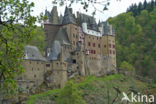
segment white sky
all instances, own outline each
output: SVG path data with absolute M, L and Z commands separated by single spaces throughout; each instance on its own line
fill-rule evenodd
M 138 4 L 140 2 L 144 2 L 144 0 L 110 0 L 110 4 L 107 11 L 104 11 L 104 13 L 98 12 L 97 12 L 95 17 L 97 20 L 97 21 L 101 20 L 104 21 L 108 19 L 109 17 L 113 17 L 121 13 L 126 12 L 127 8 L 133 3 L 137 3 Z M 47 9 L 47 10 L 51 11 L 51 10 L 54 5 L 52 4 L 52 0 L 28 0 L 35 3 L 35 7 L 33 8 L 34 10 L 33 15 L 35 15 L 35 16 L 40 14 L 40 13 L 45 11 L 46 7 Z M 91 15 L 92 11 L 93 11 L 93 7 L 90 7 L 88 12 L 86 13 L 85 13 L 83 9 L 80 5 L 76 4 L 75 6 L 75 4 L 71 7 L 73 8 L 73 12 L 76 13 L 76 11 L 78 11 L 83 12 L 83 13 Z M 59 13 L 64 14 L 64 8 L 66 7 L 58 7 L 59 15 L 61 14 Z M 99 10 L 101 8 L 99 4 L 98 6 Z M 150 1 L 152 0 L 148 0 L 146 1 Z

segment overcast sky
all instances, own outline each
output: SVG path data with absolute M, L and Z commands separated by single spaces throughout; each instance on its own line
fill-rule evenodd
M 107 11 L 104 11 L 104 13 L 98 12 L 97 12 L 95 17 L 97 20 L 98 22 L 99 20 L 103 21 L 107 20 L 109 17 L 113 17 L 121 13 L 126 12 L 127 8 L 133 3 L 137 3 L 138 4 L 140 2 L 144 2 L 144 0 L 110 0 L 110 4 Z M 52 4 L 52 0 L 28 0 L 34 2 L 35 4 L 33 15 L 35 15 L 35 16 L 40 14 L 40 13 L 45 11 L 46 7 L 47 9 L 47 10 L 51 11 L 51 10 L 54 5 Z M 82 7 L 81 6 L 76 4 L 75 6 L 75 4 L 72 6 L 73 8 L 74 13 L 76 13 L 76 11 L 79 11 L 85 13 Z M 62 14 L 64 14 L 64 8 L 66 7 L 58 7 L 59 15 Z M 94 10 L 92 9 L 94 8 L 90 7 L 88 12 L 86 13 L 90 15 L 92 14 L 90 13 Z M 100 7 L 100 5 L 97 5 L 99 9 L 103 7 Z M 146 1 L 150 1 L 152 0 L 148 0 Z

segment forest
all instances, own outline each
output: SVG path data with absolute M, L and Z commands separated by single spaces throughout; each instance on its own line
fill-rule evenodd
M 122 64 L 127 63 L 127 65 L 132 65 L 135 69 L 137 74 L 142 76 L 145 77 L 151 78 L 156 81 L 156 75 L 155 77 L 156 69 L 156 9 L 155 4 L 156 6 L 156 1 L 146 2 L 146 0 L 143 2 L 145 3 L 139 3 L 138 5 L 134 4 L 130 6 L 127 10 L 127 12 L 119 15 L 113 18 L 110 18 L 109 21 L 114 27 L 116 32 L 116 38 L 117 58 L 117 63 L 118 67 L 123 67 L 124 65 Z

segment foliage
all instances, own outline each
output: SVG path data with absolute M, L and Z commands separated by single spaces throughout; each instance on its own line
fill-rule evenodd
M 74 81 L 69 81 L 61 91 L 56 101 L 57 104 L 85 104 L 85 102 L 82 97 L 81 95 L 82 95 L 81 91 L 79 90 L 78 90 L 77 86 L 72 82 Z
M 40 94 L 32 95 L 29 97 L 29 100 L 27 100 L 26 104 L 35 104 L 35 102 L 37 102 L 39 100 L 44 99 L 49 97 L 53 97 L 56 98 L 52 95 L 58 95 L 60 93 L 60 89 L 56 89 L 54 90 L 50 90 L 46 92 Z
M 155 80 L 156 78 L 154 74 L 156 69 L 156 53 L 155 55 L 156 49 L 155 43 L 156 45 L 156 30 L 155 32 L 156 24 L 156 8 L 155 8 L 150 12 L 146 10 L 142 10 L 139 14 L 134 17 L 132 12 L 124 13 L 117 16 L 109 19 L 110 23 L 112 23 L 115 29 L 116 33 L 116 38 L 117 58 L 117 64 L 119 68 L 124 61 L 125 61 L 135 67 L 137 74 L 141 75 L 145 77 L 149 77 Z
M 30 40 L 30 42 L 28 44 L 32 45 L 37 46 L 42 54 L 44 53 L 44 32 L 42 27 L 37 27 L 35 30 L 36 32 L 32 37 Z
M 55 4 L 59 4 L 61 6 L 65 5 L 71 7 L 74 3 L 79 4 L 83 7 L 83 9 L 87 12 L 89 7 L 95 8 L 94 9 L 92 13 L 94 16 L 97 11 L 103 13 L 103 11 L 108 10 L 108 7 L 110 3 L 110 0 L 100 0 L 102 1 L 94 0 L 52 0 L 52 3 Z M 96 7 L 98 7 L 101 6 L 104 8 L 100 9 Z
M 0 82 L 0 93 L 4 95 L 6 97 L 13 94 L 15 90 L 16 86 L 16 76 L 22 73 L 23 71 L 23 69 L 21 65 L 23 55 L 24 45 L 28 43 L 35 31 L 34 32 L 35 25 L 34 25 L 37 19 L 40 20 L 45 17 L 42 16 L 42 18 L 32 16 L 31 14 L 32 10 L 31 8 L 34 6 L 34 3 L 32 3 L 27 0 L 1 0 L 0 3 Z
M 152 0 L 149 2 L 148 2 L 145 0 L 144 0 L 143 4 L 141 1 L 138 5 L 136 4 L 132 4 L 127 10 L 127 12 L 132 12 L 134 16 L 136 16 L 140 14 L 142 10 L 147 10 L 149 12 L 153 11 L 153 10 L 156 5 L 156 1 Z
M 117 93 L 114 89 L 114 88 L 118 88 L 120 90 L 118 91 L 129 93 L 130 91 L 130 89 L 135 89 L 141 93 L 148 90 L 149 86 L 145 83 L 141 82 L 138 80 L 134 80 L 136 79 L 120 74 L 116 74 L 114 75 L 106 76 L 104 77 L 88 76 L 82 81 L 77 83 L 73 83 L 73 81 L 69 81 L 65 88 L 56 90 L 52 91 L 54 90 L 47 91 L 51 93 L 46 94 L 48 93 L 47 92 L 40 94 L 30 96 L 27 102 L 27 104 L 48 104 L 56 103 L 56 101 L 60 100 L 64 100 L 65 101 L 72 95 L 70 94 L 73 90 L 71 91 L 70 92 L 71 87 L 73 89 L 70 85 L 74 86 L 74 89 L 76 88 L 77 92 L 81 91 L 82 93 L 78 96 L 83 96 L 83 98 L 87 104 L 108 104 L 108 93 L 107 93 L 109 90 L 109 98 L 110 104 L 113 104 L 112 102 L 114 98 L 115 98 Z M 114 104 L 119 104 L 121 103 L 121 98 L 123 97 L 122 93 L 120 93 L 117 100 L 116 100 Z M 59 102 L 58 103 L 59 104 L 63 104 L 65 103 Z M 151 87 L 149 88 L 153 89 L 153 87 Z M 156 92 L 152 92 L 152 94 L 154 93 Z M 61 96 L 64 95 L 65 97 Z M 59 99 L 58 97 L 59 95 Z M 66 97 L 67 99 L 65 99 Z M 81 104 L 80 102 L 79 104 Z
M 132 65 L 125 61 L 124 60 L 121 64 L 120 68 L 122 68 L 129 71 L 135 71 L 135 69 Z

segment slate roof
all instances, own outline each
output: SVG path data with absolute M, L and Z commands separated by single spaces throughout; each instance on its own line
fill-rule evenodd
M 59 17 L 59 24 L 62 24 L 63 18 L 62 13 Z
M 63 19 L 62 24 L 67 24 L 71 23 L 76 24 L 76 20 L 74 16 L 74 14 L 72 14 L 72 8 L 68 8 L 66 7 Z
M 80 13 L 80 24 L 85 23 L 83 22 L 87 23 L 87 28 L 92 30 L 99 31 L 98 26 L 96 22 L 94 17 L 92 16 L 91 16 L 84 14 Z
M 70 41 L 65 28 L 63 29 L 64 28 L 60 28 L 56 36 L 55 40 L 58 40 L 61 44 L 70 45 Z
M 57 8 L 55 5 L 52 9 L 52 11 L 50 12 L 46 10 L 45 11 L 45 16 L 48 16 L 49 22 L 52 23 L 53 23 L 54 14 L 57 13 Z M 59 14 L 57 14 L 57 15 L 58 15 Z
M 37 47 L 28 45 L 29 46 L 25 46 L 24 49 L 24 58 L 23 59 L 33 60 L 37 60 L 46 61 L 46 60 L 41 54 L 38 48 Z
M 102 22 L 103 25 L 104 23 L 104 28 L 103 26 L 104 31 L 104 35 L 110 35 L 115 35 L 115 32 L 113 27 L 112 26 L 112 30 L 111 29 L 109 24 L 106 20 L 106 22 Z M 110 32 L 111 30 L 112 32 L 112 34 Z
M 58 60 L 60 58 L 61 50 L 61 45 L 71 45 L 70 42 L 70 41 L 67 34 L 66 29 L 60 28 L 57 34 L 56 35 L 55 39 L 52 45 L 52 47 L 50 51 L 50 53 L 47 59 L 47 60 L 51 61 L 49 60 Z
M 58 60 L 59 58 L 59 56 L 61 52 L 61 45 L 59 41 L 55 40 L 52 45 L 52 48 L 51 48 L 49 56 L 47 58 L 48 61 L 54 60 Z

